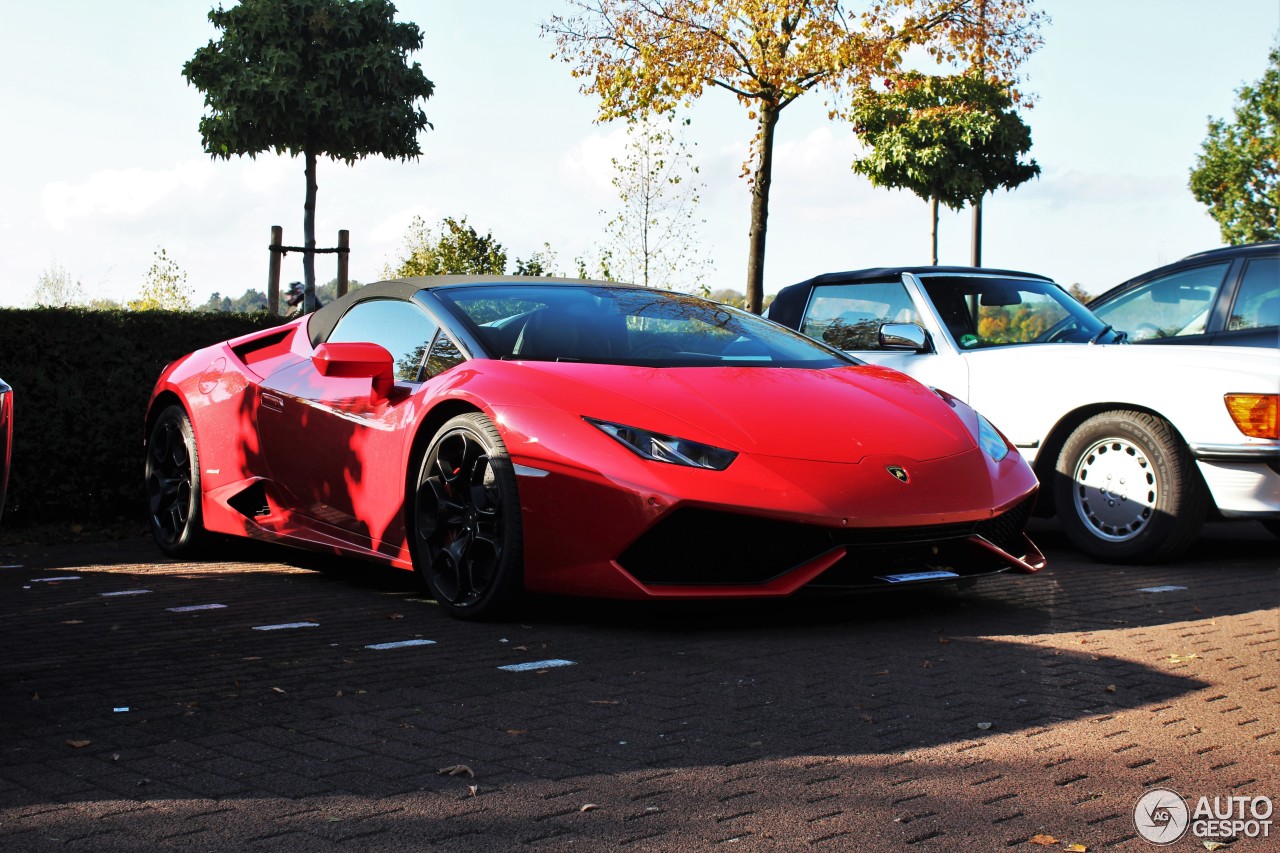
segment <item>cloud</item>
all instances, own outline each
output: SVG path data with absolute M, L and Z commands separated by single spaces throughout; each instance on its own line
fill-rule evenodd
M 561 159 L 559 169 L 562 178 L 569 186 L 603 196 L 613 195 L 612 180 L 614 176 L 613 158 L 623 158 L 627 141 L 627 134 L 624 127 L 619 126 L 607 133 L 595 132 L 573 144 Z
M 174 195 L 182 192 L 203 190 L 213 182 L 217 173 L 214 164 L 207 160 L 197 159 L 182 162 L 169 169 L 149 170 L 137 167 L 123 170 L 107 169 L 94 173 L 81 185 L 58 180 L 45 186 L 42 195 L 42 203 L 46 219 L 56 229 L 63 229 L 77 220 L 103 217 L 137 219 L 145 216 Z

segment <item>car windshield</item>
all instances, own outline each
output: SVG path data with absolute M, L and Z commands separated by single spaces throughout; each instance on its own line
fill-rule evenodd
M 920 274 L 918 279 L 958 347 L 964 350 L 1036 343 L 1120 343 L 1124 338 L 1051 281 L 1009 277 L 972 275 Z
M 492 285 L 437 288 L 434 293 L 468 328 L 483 343 L 490 357 L 500 359 L 600 363 L 652 366 L 739 366 L 829 368 L 859 362 L 758 316 L 690 295 L 633 287 L 551 284 Z

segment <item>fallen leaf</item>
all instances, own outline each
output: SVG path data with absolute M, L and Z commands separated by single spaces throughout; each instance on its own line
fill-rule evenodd
M 1105 691 L 1111 693 L 1115 693 L 1117 689 L 1116 685 L 1113 684 L 1106 686 Z
M 1191 653 L 1189 654 L 1175 654 L 1168 656 L 1167 660 L 1171 663 L 1182 663 L 1197 659 L 1199 654 Z
M 949 638 L 942 636 L 938 637 L 938 644 L 948 644 L 951 642 Z
M 590 803 L 585 803 L 580 807 L 579 812 L 586 812 L 594 810 L 599 808 L 598 804 Z
M 478 793 L 478 785 L 468 785 L 469 795 L 475 797 Z
M 505 731 L 508 735 L 515 736 L 526 734 L 528 730 L 513 729 L 509 729 Z
M 513 650 L 522 651 L 528 651 L 528 647 L 523 645 L 519 645 L 514 647 Z
M 283 689 L 278 687 L 274 687 L 273 686 L 272 691 L 282 694 L 284 694 L 287 692 Z
M 1227 846 L 1225 842 L 1207 840 L 1202 842 L 1203 846 L 1208 850 L 1212 851 Z
M 465 775 L 472 778 L 475 778 L 475 773 L 469 766 L 460 764 L 438 769 L 438 775 L 458 776 Z
M 989 730 L 995 725 L 991 722 L 977 722 L 977 728 L 981 730 Z
M 404 618 L 403 614 L 397 613 L 393 613 L 386 616 L 390 620 L 400 620 Z
M 932 663 L 931 661 L 927 659 L 923 661 L 922 668 L 930 668 L 932 667 Z
M 1070 853 L 1087 853 L 1088 848 L 1085 844 L 1073 843 L 1066 846 L 1064 850 Z
M 78 749 L 89 746 L 92 742 L 89 740 L 74 739 L 72 740 L 67 740 L 66 743 L 73 748 Z
M 1052 836 L 1044 834 L 1038 834 L 1028 839 L 1028 843 L 1044 846 L 1051 846 L 1058 843 L 1058 839 Z

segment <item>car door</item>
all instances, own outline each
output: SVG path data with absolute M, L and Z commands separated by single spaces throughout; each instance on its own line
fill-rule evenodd
M 371 379 L 323 375 L 311 358 L 273 374 L 261 383 L 258 431 L 261 448 L 276 492 L 297 513 L 312 524 L 336 529 L 332 532 L 363 546 L 377 548 L 385 531 L 397 523 L 402 510 L 406 430 L 413 413 L 413 390 L 417 388 L 426 355 L 438 326 L 414 301 L 380 298 L 356 303 L 338 322 L 325 343 L 378 343 L 392 355 L 396 384 L 390 395 L 373 394 Z
M 968 396 L 967 368 L 946 333 L 919 301 L 922 297 L 916 287 L 901 279 L 892 280 L 822 285 L 814 286 L 804 313 L 800 331 L 870 362 L 899 370 L 926 384 L 941 388 L 962 399 Z M 929 332 L 930 343 L 924 352 L 885 347 L 880 343 L 879 330 L 884 323 L 914 323 Z

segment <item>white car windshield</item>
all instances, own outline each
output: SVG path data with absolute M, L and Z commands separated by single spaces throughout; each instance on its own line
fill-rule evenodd
M 1037 343 L 1119 343 L 1124 338 L 1051 281 L 1010 277 L 943 274 L 919 274 L 918 278 L 940 318 L 958 347 L 965 350 Z

